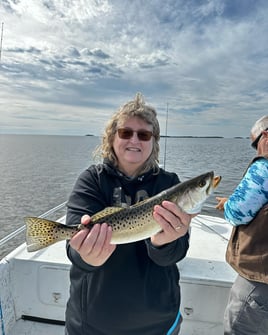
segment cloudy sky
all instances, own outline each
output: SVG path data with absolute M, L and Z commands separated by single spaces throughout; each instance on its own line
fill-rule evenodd
M 268 114 L 268 1 L 263 0 L 76 0 L 0 0 L 0 21 L 3 32 L 0 72 L 0 134 L 51 134 L 68 135 L 101 134 L 107 119 L 123 104 L 134 97 L 137 92 L 142 92 L 147 102 L 157 108 L 162 134 L 165 133 L 166 112 L 168 107 L 168 134 L 175 135 L 222 136 L 226 137 L 247 136 L 252 123 L 263 115 Z

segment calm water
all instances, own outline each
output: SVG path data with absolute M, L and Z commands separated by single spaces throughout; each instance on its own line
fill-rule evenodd
M 93 163 L 92 152 L 99 143 L 99 137 L 48 136 L 11 135 L 0 135 L 0 168 L 1 182 L 0 186 L 1 196 L 0 225 L 0 239 L 23 225 L 23 216 L 38 216 L 52 208 L 66 201 L 76 179 L 80 173 L 88 166 Z M 248 139 L 232 139 L 184 138 L 180 139 L 168 138 L 166 145 L 166 159 L 165 166 L 166 170 L 173 171 L 177 173 L 182 181 L 208 171 L 213 170 L 224 178 L 214 195 L 229 195 L 240 179 L 246 167 L 254 152 L 250 147 Z M 24 233 L 0 249 L 0 258 L 24 240 Z M 212 208 L 217 203 L 213 195 L 207 203 L 207 207 L 203 209 L 203 214 L 222 215 Z M 163 164 L 165 139 L 161 139 L 160 163 Z M 64 214 L 64 210 L 58 214 L 58 218 Z

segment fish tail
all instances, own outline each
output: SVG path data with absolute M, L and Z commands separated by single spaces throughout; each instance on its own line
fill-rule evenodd
M 53 244 L 59 241 L 64 240 L 71 236 L 72 234 L 67 235 L 65 231 L 66 227 L 63 231 L 63 226 L 61 223 L 48 220 L 42 218 L 34 217 L 25 217 L 26 233 L 26 238 L 27 252 L 31 252 L 39 250 Z M 73 235 L 75 233 L 72 231 Z

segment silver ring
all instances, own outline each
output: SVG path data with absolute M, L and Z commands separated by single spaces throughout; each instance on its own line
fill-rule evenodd
M 174 229 L 177 231 L 179 231 L 182 227 L 183 226 L 179 226 Z

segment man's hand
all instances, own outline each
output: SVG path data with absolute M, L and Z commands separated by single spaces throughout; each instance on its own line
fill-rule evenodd
M 218 202 L 218 203 L 215 208 L 220 210 L 222 211 L 224 210 L 224 206 L 225 202 L 229 199 L 225 197 L 216 197 L 216 199 Z

